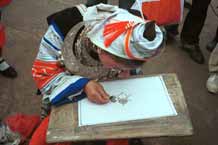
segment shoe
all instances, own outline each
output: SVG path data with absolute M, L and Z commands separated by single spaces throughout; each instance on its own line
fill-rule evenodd
M 0 71 L 0 75 L 1 74 L 6 77 L 11 78 L 16 78 L 17 77 L 17 73 L 15 69 L 14 68 L 10 66 L 10 67 L 3 71 Z
M 0 144 L 5 143 L 7 140 L 7 138 L 5 134 L 6 134 L 6 126 L 2 123 L 0 121 Z
M 218 42 L 214 39 L 215 40 L 213 40 L 207 44 L 206 49 L 210 52 L 212 52 L 216 46 Z
M 172 25 L 166 26 L 165 27 L 167 34 L 167 39 L 172 39 L 176 37 L 179 33 L 178 29 L 178 25 L 176 24 Z
M 17 77 L 17 73 L 15 69 L 8 64 L 1 56 L 0 59 L 0 74 L 1 74 L 6 77 L 11 78 L 16 78 Z
M 182 49 L 187 52 L 188 52 L 189 55 L 192 60 L 199 64 L 203 64 L 205 60 L 204 61 L 204 57 L 202 53 L 198 44 L 190 44 L 182 42 Z
M 19 145 L 21 141 L 21 136 L 17 133 L 13 132 L 8 126 L 2 123 L 0 123 L 0 144 L 7 145 Z
M 218 94 L 218 73 L 214 73 L 210 75 L 207 81 L 206 86 L 209 92 L 216 94 Z

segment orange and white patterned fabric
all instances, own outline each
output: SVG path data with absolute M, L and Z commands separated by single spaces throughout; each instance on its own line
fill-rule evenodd
M 88 78 L 80 77 L 82 76 L 68 74 L 65 70 L 59 63 L 58 59 L 60 56 L 64 38 L 59 28 L 56 24 L 57 23 L 51 23 L 41 41 L 38 53 L 36 58 L 33 64 L 32 71 L 33 78 L 35 81 L 38 89 L 42 92 L 43 98 L 48 100 L 54 105 L 60 105 L 66 103 L 73 102 L 77 100 L 85 97 L 85 93 L 83 92 L 83 88 L 89 80 Z
M 64 72 L 64 69 L 59 66 L 58 62 L 48 62 L 40 60 L 36 59 L 33 65 L 32 71 L 33 77 L 36 83 L 38 88 L 41 89 L 53 79 L 59 75 L 60 73 Z

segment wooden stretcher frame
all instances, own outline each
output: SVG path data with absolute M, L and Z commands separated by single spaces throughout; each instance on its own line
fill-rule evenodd
M 193 134 L 193 130 L 188 110 L 183 93 L 182 88 L 176 74 L 162 74 L 163 79 L 165 83 L 173 103 L 178 114 L 177 116 L 162 117 L 158 118 L 147 119 L 135 121 L 130 121 L 114 123 L 98 125 L 86 126 L 78 127 L 78 110 L 77 103 L 72 104 L 68 104 L 57 108 L 53 107 L 51 112 L 49 126 L 47 132 L 47 142 L 50 143 L 60 142 L 77 141 L 97 140 L 112 139 L 128 138 L 143 137 L 149 137 L 172 136 L 187 136 Z

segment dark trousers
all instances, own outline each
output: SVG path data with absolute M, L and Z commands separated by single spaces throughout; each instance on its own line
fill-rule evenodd
M 181 34 L 181 40 L 188 43 L 192 44 L 196 43 L 199 43 L 199 36 L 205 21 L 207 14 L 208 7 L 211 1 L 212 0 L 193 0 L 192 2 L 192 6 L 185 20 L 183 28 Z
M 0 23 L 1 21 L 2 15 L 2 11 L 0 9 Z M 0 58 L 2 55 L 2 48 L 0 46 Z
M 125 9 L 130 9 L 131 5 L 132 6 L 135 1 L 133 0 L 119 0 L 119 7 Z M 87 0 L 87 6 L 91 6 L 101 3 L 105 3 L 106 5 L 107 1 L 108 0 Z
M 218 43 L 218 28 L 217 26 L 216 37 L 215 35 L 215 39 Z

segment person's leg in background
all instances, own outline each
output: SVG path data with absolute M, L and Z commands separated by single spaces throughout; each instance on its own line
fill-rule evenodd
M 207 50 L 211 52 L 213 51 L 216 46 L 218 42 L 218 26 L 217 29 L 216 34 L 212 41 L 210 41 L 207 45 Z
M 89 6 L 87 7 L 92 6 L 100 3 L 104 3 L 107 4 L 107 0 L 87 0 L 86 6 Z
M 6 77 L 10 78 L 14 78 L 17 77 L 17 73 L 13 67 L 12 67 L 3 59 L 2 54 L 2 50 L 4 46 L 5 42 L 5 34 L 4 27 L 0 22 L 0 74 L 1 74 Z M 1 19 L 1 10 L 0 12 L 0 21 Z
M 190 0 L 185 0 L 184 3 L 184 8 L 186 8 L 190 10 L 192 5 L 190 2 Z
M 179 29 L 178 31 L 179 27 L 179 24 L 174 24 L 166 26 L 165 27 L 165 28 L 167 32 L 167 38 L 171 39 L 172 38 L 173 38 L 177 35 L 179 34 Z M 191 9 L 191 5 L 189 1 L 185 0 L 184 3 L 184 8 L 188 9 L 189 11 Z
M 119 0 L 119 7 L 125 9 L 129 10 L 131 8 L 135 1 L 133 0 Z
M 210 56 L 209 63 L 209 71 L 210 75 L 207 81 L 207 84 L 206 84 L 208 91 L 212 93 L 216 93 L 217 95 L 218 91 L 218 44 L 217 44 Z
M 203 64 L 204 62 L 204 57 L 200 49 L 199 44 L 199 36 L 203 27 L 207 14 L 208 7 L 211 1 L 212 0 L 193 0 L 191 9 L 190 10 L 185 20 L 181 34 L 181 40 L 183 49 L 188 52 L 191 58 L 196 62 L 200 64 Z

